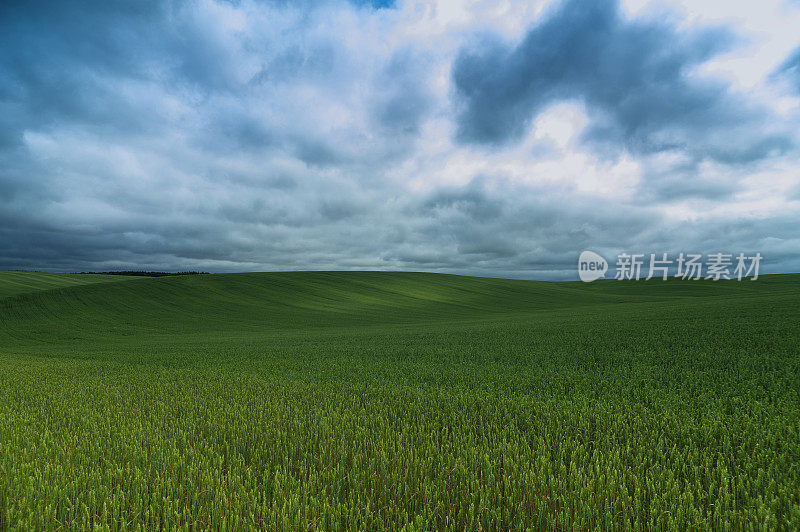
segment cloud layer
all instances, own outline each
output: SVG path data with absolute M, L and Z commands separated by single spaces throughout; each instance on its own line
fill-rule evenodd
M 797 127 L 800 123 L 797 42 L 775 47 L 772 70 L 751 83 L 747 64 L 736 59 L 764 46 L 744 28 L 717 17 L 700 21 L 668 5 L 646 5 L 636 10 L 609 0 L 587 4 L 573 0 L 536 4 L 473 1 L 469 8 L 421 1 L 301 3 L 199 0 L 178 2 L 5 3 L 0 9 L 0 268 L 69 270 L 150 269 L 229 271 L 289 269 L 409 269 L 536 278 L 574 278 L 577 255 L 586 248 L 612 256 L 619 252 L 762 252 L 766 271 L 800 271 L 800 184 Z M 800 8 L 773 6 L 777 17 L 800 17 Z
M 732 94 L 726 83 L 690 75 L 693 69 L 731 46 L 734 36 L 720 27 L 706 27 L 680 30 L 662 21 L 627 20 L 615 0 L 602 0 L 588 4 L 579 0 L 568 0 L 549 12 L 514 46 L 502 45 L 499 39 L 479 42 L 474 49 L 466 48 L 457 58 L 453 72 L 455 86 L 464 104 L 458 125 L 459 138 L 466 142 L 501 143 L 521 138 L 529 130 L 532 119 L 549 104 L 567 99 L 575 99 L 586 103 L 593 121 L 584 133 L 584 140 L 602 144 L 611 150 L 626 150 L 637 154 L 681 150 L 698 159 L 709 158 L 725 162 L 746 162 L 785 152 L 793 148 L 794 139 L 787 134 L 772 133 L 767 127 L 772 121 L 769 109 Z

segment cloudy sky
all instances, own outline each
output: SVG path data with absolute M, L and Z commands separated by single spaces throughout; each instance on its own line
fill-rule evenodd
M 320 269 L 402 269 L 547 279 L 574 279 L 577 254 L 588 248 L 613 259 L 617 253 L 761 252 L 763 273 L 800 270 L 800 1 L 501 1 L 258 1 L 252 0 L 35 2 L 12 0 L 0 3 L 0 268 L 69 271 L 132 269 L 229 271 Z

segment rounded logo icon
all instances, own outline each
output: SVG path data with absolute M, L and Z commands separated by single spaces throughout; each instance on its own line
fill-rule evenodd
M 580 280 L 584 282 L 591 282 L 603 277 L 608 269 L 608 263 L 603 257 L 598 254 L 591 251 L 585 250 L 580 255 L 578 261 L 578 272 Z

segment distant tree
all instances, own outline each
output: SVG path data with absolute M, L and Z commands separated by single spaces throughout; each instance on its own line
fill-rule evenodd
M 208 274 L 209 272 L 188 271 L 178 272 L 168 272 L 146 271 L 129 271 L 116 271 L 94 272 L 79 272 L 82 274 L 93 274 L 112 275 L 135 276 L 160 277 L 161 276 L 190 275 L 195 275 Z

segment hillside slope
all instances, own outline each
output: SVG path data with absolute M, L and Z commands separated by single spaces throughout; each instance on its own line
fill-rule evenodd
M 254 362 L 266 356 L 305 352 L 312 358 L 357 346 L 361 357 L 381 357 L 387 352 L 414 352 L 416 344 L 434 345 L 445 357 L 466 355 L 481 360 L 500 349 L 505 357 L 530 362 L 533 353 L 550 358 L 594 357 L 601 362 L 612 352 L 693 353 L 696 361 L 703 360 L 704 349 L 752 361 L 761 359 L 750 354 L 756 340 L 783 338 L 799 311 L 800 275 L 766 276 L 756 282 L 656 281 L 645 282 L 553 283 L 421 273 L 383 272 L 280 272 L 276 273 L 221 274 L 149 278 L 59 288 L 0 298 L 0 351 L 60 357 L 65 352 L 85 358 L 177 364 L 226 364 L 244 357 Z M 771 338 L 766 331 L 778 331 Z
M 800 295 L 800 275 L 768 276 L 756 282 L 667 281 L 631 282 L 606 281 L 587 285 L 579 282 L 554 283 L 422 273 L 386 272 L 292 272 L 202 275 L 134 279 L 133 283 L 109 276 L 26 273 L 22 280 L 11 272 L 0 273 L 0 329 L 19 339 L 57 341 L 61 336 L 104 337 L 145 333 L 180 334 L 219 332 L 268 332 L 315 327 L 394 326 L 459 321 L 489 320 L 594 307 L 658 304 L 701 305 L 706 301 L 764 298 L 779 300 Z M 19 293 L 23 280 L 30 292 Z
M 0 529 L 116 529 L 131 528 L 389 530 L 413 530 L 532 529 L 725 530 L 800 529 L 800 399 L 800 275 L 766 276 L 755 282 L 654 281 L 642 282 L 552 283 L 394 272 L 296 272 L 162 277 L 48 289 L 0 298 Z
M 88 274 L 73 274 L 23 271 L 0 271 L 0 299 L 12 296 L 46 290 L 68 287 L 82 286 L 88 284 L 114 282 L 136 279 L 137 277 L 116 275 Z

